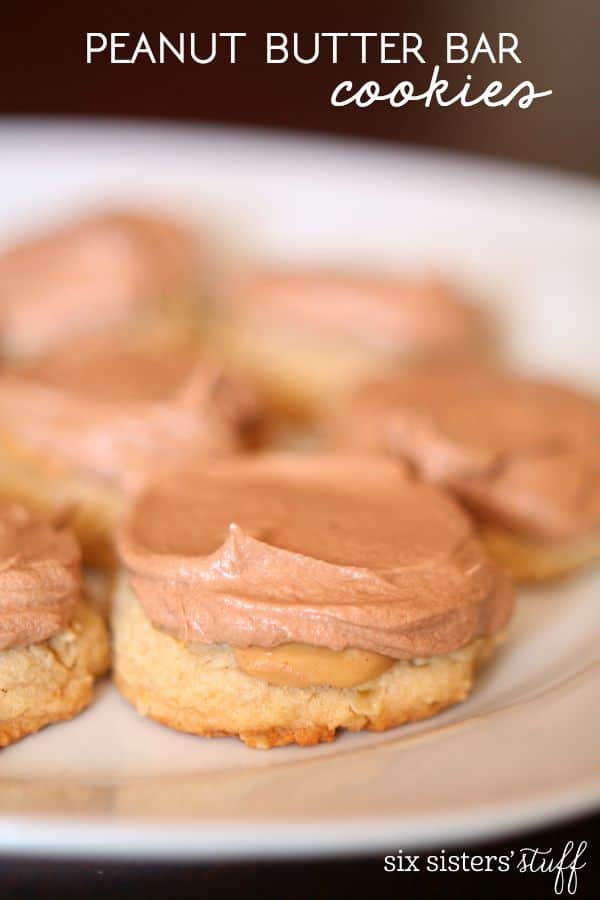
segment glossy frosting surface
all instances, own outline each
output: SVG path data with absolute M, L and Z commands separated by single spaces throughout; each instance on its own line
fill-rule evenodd
M 454 502 L 434 488 L 414 482 L 397 464 L 377 459 L 273 454 L 214 463 L 205 469 L 187 466 L 152 486 L 139 497 L 120 537 L 119 548 L 135 593 L 152 622 L 184 640 L 265 648 L 293 641 L 338 650 L 358 648 L 398 658 L 444 653 L 462 646 L 476 636 L 502 629 L 512 609 L 512 589 L 474 537 L 469 519 Z

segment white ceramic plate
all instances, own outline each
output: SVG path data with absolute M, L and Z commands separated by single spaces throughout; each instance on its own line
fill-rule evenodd
M 596 573 L 546 590 L 522 591 L 509 643 L 482 675 L 470 700 L 430 721 L 379 735 L 346 735 L 330 746 L 255 752 L 230 739 L 204 740 L 177 734 L 136 716 L 107 683 L 99 688 L 96 705 L 71 723 L 54 726 L 0 753 L 0 851 L 156 859 L 299 855 L 372 850 L 390 853 L 416 845 L 465 842 L 547 822 L 600 805 L 600 574 Z M 319 260 L 393 268 L 434 264 L 455 275 L 499 310 L 511 355 L 527 368 L 563 374 L 582 384 L 600 385 L 600 189 L 594 183 L 452 156 L 346 142 L 321 142 L 218 130 L 5 122 L 0 128 L 0 243 L 21 231 L 95 203 L 138 203 L 182 211 L 211 224 L 230 253 L 258 252 L 274 259 Z

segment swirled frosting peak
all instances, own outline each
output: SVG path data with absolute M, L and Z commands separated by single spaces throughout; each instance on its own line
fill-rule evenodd
M 25 646 L 48 639 L 68 625 L 79 596 L 81 584 L 79 545 L 70 529 L 58 524 L 34 518 L 25 508 L 12 504 L 0 504 L 0 651 Z
M 139 497 L 120 536 L 119 548 L 135 592 L 152 623 L 187 641 L 266 647 L 294 641 L 333 649 L 360 648 L 400 659 L 446 652 L 459 648 L 476 636 L 494 632 L 504 626 L 512 607 L 510 584 L 486 555 L 472 531 L 471 522 L 452 500 L 436 489 L 414 481 L 397 464 L 370 457 L 345 458 L 282 454 L 233 459 L 215 463 L 204 469 L 188 466 L 151 486 Z

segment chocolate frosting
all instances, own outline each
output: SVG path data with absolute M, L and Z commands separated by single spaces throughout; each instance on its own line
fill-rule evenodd
M 52 232 L 45 237 L 29 241 L 5 252 L 0 258 L 0 342 L 9 354 L 26 355 L 37 353 L 74 335 L 117 326 L 136 315 L 143 315 L 150 305 L 188 291 L 196 278 L 198 265 L 196 244 L 190 235 L 177 225 L 145 216 L 123 213 L 101 215 Z
M 214 463 L 204 470 L 189 465 L 148 488 L 138 499 L 120 536 L 119 549 L 135 593 L 153 624 L 186 641 L 269 647 L 292 641 L 341 650 L 352 646 L 397 658 L 410 658 L 454 651 L 478 635 L 493 633 L 504 626 L 512 609 L 512 589 L 507 579 L 489 559 L 472 530 L 469 519 L 451 499 L 434 488 L 415 482 L 396 464 L 374 458 L 345 458 L 305 455 L 264 455 Z
M 423 352 L 435 352 L 480 343 L 485 329 L 483 319 L 479 311 L 463 302 L 449 286 L 436 279 L 412 280 L 355 274 L 345 275 L 329 271 L 284 271 L 258 271 L 230 286 L 228 301 L 230 315 L 259 327 L 270 326 L 309 330 L 311 334 L 324 335 L 331 339 L 354 339 L 363 344 L 371 344 L 402 355 Z
M 46 521 L 36 520 L 25 508 L 12 504 L 0 504 L 0 651 L 25 646 L 45 640 L 67 627 L 79 597 L 81 585 L 79 547 L 71 529 Z
M 413 464 L 424 478 L 451 489 L 481 517 L 529 537 L 556 540 L 574 538 L 600 527 L 600 405 L 597 400 L 558 384 L 521 378 L 497 371 L 469 366 L 418 367 L 401 375 L 362 385 L 332 422 L 330 431 L 333 444 L 344 448 L 388 452 Z
M 57 461 L 75 470 L 105 478 L 128 490 L 135 490 L 157 465 L 171 465 L 191 451 L 204 455 L 237 449 L 241 430 L 258 416 L 255 399 L 245 386 L 226 374 L 220 365 L 208 359 L 200 359 L 194 350 L 173 350 L 118 343 L 107 338 L 82 341 L 66 346 L 29 365 L 3 371 L 0 375 L 0 421 L 4 430 L 17 442 L 40 451 L 47 451 Z

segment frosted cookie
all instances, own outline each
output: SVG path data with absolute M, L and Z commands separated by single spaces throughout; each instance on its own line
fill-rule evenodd
M 224 288 L 220 321 L 215 322 L 214 339 L 222 351 L 248 372 L 264 390 L 276 411 L 292 417 L 313 418 L 335 404 L 340 394 L 365 376 L 401 366 L 410 361 L 475 353 L 488 344 L 487 328 L 482 315 L 465 303 L 447 285 L 431 280 L 408 280 L 362 275 L 345 275 L 332 272 L 288 271 L 259 271 Z
M 492 554 L 521 581 L 541 581 L 565 575 L 600 558 L 600 405 L 597 400 L 558 384 L 532 380 L 481 368 L 440 366 L 414 369 L 401 377 L 378 380 L 361 386 L 331 422 L 330 431 L 332 444 L 349 449 L 382 451 L 412 464 L 423 478 L 450 489 L 477 517 L 483 539 Z
M 118 330 L 145 335 L 160 342 L 188 340 L 197 326 L 201 263 L 196 239 L 180 225 L 133 213 L 115 213 L 98 216 L 61 228 L 7 250 L 0 257 L 0 355 L 14 359 L 31 357 L 80 335 Z
M 82 596 L 80 551 L 73 533 L 67 528 L 34 518 L 22 507 L 15 505 L 0 505 L 0 748 L 49 724 L 74 717 L 92 701 L 94 680 L 108 669 L 109 653 L 106 628 L 101 617 L 89 607 Z
M 127 499 L 154 469 L 174 464 L 191 452 L 200 459 L 242 449 L 247 435 L 256 422 L 258 411 L 253 396 L 242 383 L 227 376 L 220 364 L 198 356 L 196 350 L 156 348 L 104 339 L 90 339 L 66 345 L 26 365 L 0 371 L 0 497 L 18 501 L 49 514 L 71 510 L 71 522 L 82 543 L 86 561 L 104 565 L 113 559 L 112 535 Z
M 429 716 L 467 697 L 477 668 L 493 649 L 511 614 L 512 584 L 486 554 L 467 517 L 454 501 L 433 487 L 416 482 L 392 463 L 379 459 L 269 454 L 217 462 L 204 470 L 187 465 L 140 494 L 120 534 L 119 549 L 127 575 L 119 585 L 113 615 L 115 681 L 121 692 L 141 713 L 178 730 L 206 736 L 237 735 L 249 746 L 267 748 L 296 742 L 303 745 L 332 740 L 338 730 L 382 730 Z

